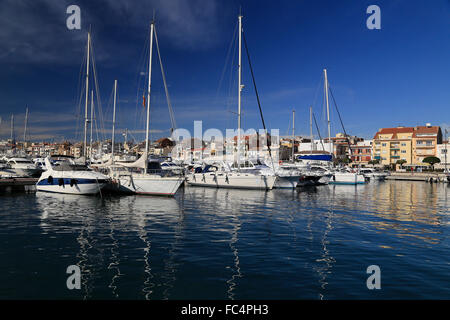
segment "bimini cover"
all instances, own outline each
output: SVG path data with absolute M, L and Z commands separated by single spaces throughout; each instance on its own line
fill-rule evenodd
M 297 159 L 302 160 L 306 160 L 325 161 L 332 161 L 332 155 L 328 154 L 312 154 L 308 155 L 301 155 L 297 156 Z

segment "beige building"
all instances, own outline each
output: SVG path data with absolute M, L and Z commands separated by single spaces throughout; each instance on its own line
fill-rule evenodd
M 423 159 L 430 156 L 438 156 L 437 149 L 438 144 L 442 144 L 442 133 L 440 127 L 428 124 L 425 126 L 421 126 L 415 127 L 415 130 L 413 138 L 413 164 L 419 164 L 423 163 Z
M 437 152 L 437 145 L 442 142 L 442 135 L 440 127 L 428 124 L 425 126 L 409 127 L 381 128 L 375 135 L 373 141 L 373 158 L 380 161 L 381 164 L 386 165 L 396 164 L 397 160 L 405 160 L 406 164 L 419 165 L 423 165 L 423 159 L 429 156 L 436 156 Z

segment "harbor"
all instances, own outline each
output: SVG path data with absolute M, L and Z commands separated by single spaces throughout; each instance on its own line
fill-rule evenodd
M 111 197 L 67 195 L 41 192 L 30 194 L 23 193 L 0 197 L 0 261 L 1 299 L 95 299 L 137 299 L 141 300 L 210 299 L 238 300 L 243 299 L 438 299 L 446 296 L 450 288 L 440 280 L 450 277 L 447 258 L 449 222 L 448 210 L 450 188 L 445 184 L 399 181 L 386 181 L 355 186 L 332 185 L 294 190 L 276 189 L 269 191 L 184 187 L 174 198 L 141 196 Z M 379 265 L 382 271 L 382 289 L 377 292 L 366 289 L 366 267 L 373 264 Z M 82 273 L 81 290 L 67 290 L 65 269 L 70 265 L 79 265 Z
M 243 2 L 216 0 L 79 1 L 75 4 L 44 0 L 9 2 L 0 9 L 0 83 L 0 300 L 145 300 L 147 310 L 163 301 L 161 313 L 168 319 L 259 317 L 283 319 L 270 302 L 286 300 L 444 300 L 450 298 L 450 236 L 450 139 L 448 74 L 448 4 L 441 0 L 432 6 L 416 2 L 403 6 L 383 0 L 377 5 L 358 3 L 338 4 L 330 0 L 316 1 Z M 294 315 L 305 309 L 292 305 Z

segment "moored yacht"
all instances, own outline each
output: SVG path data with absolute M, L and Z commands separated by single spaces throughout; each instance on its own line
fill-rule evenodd
M 68 161 L 57 166 L 52 166 L 48 157 L 45 160 L 45 166 L 47 170 L 43 172 L 36 185 L 37 191 L 54 192 L 59 193 L 70 194 L 91 195 L 99 193 L 109 181 L 109 178 L 101 173 L 90 170 L 84 165 L 78 165 Z
M 118 163 L 107 167 L 109 171 L 109 176 L 112 180 L 112 189 L 119 192 L 146 195 L 174 196 L 184 181 L 184 177 L 162 169 L 160 163 L 157 161 L 148 161 L 145 153 L 136 161 L 132 163 Z
M 358 172 L 358 173 L 363 175 L 368 181 L 380 181 L 385 180 L 385 179 L 389 174 L 390 173 L 374 170 L 376 169 L 370 168 L 361 168 Z
M 262 171 L 253 167 L 255 166 L 250 166 L 249 162 L 244 162 L 240 167 L 236 164 L 230 165 L 224 162 L 218 162 L 213 164 L 194 168 L 194 172 L 187 174 L 186 179 L 187 183 L 194 186 L 198 186 L 222 188 L 250 189 L 265 190 L 269 190 L 273 188 L 277 177 L 270 171 Z M 247 168 L 245 167 L 247 163 Z
M 2 159 L 0 159 L 0 178 L 12 178 L 21 177 L 18 175 L 12 170 L 11 169 L 10 165 L 4 160 Z
M 109 168 L 109 175 L 113 180 L 113 187 L 116 186 L 117 191 L 145 195 L 174 196 L 177 191 L 184 181 L 184 176 L 175 174 L 169 170 L 163 170 L 159 161 L 149 161 L 148 157 L 149 153 L 150 114 L 152 61 L 153 41 L 155 39 L 159 60 L 161 64 L 161 59 L 154 20 L 150 26 L 150 44 L 148 70 L 146 117 L 146 129 L 145 150 L 139 159 L 133 162 L 125 162 L 115 161 L 114 148 L 115 116 L 117 89 L 117 80 L 115 81 L 114 90 L 114 102 L 112 140 L 112 146 L 111 157 L 107 164 L 98 166 Z M 168 92 L 166 85 L 165 76 L 161 65 L 161 71 L 167 96 Z
M 366 183 L 366 179 L 364 175 L 352 172 L 345 170 L 338 170 L 334 172 L 329 182 L 329 184 L 352 184 L 350 185 L 362 184 Z
M 318 185 L 320 180 L 321 176 L 299 167 L 294 163 L 285 163 L 278 166 L 274 171 L 277 177 L 275 183 L 274 188 L 294 188 L 304 186 L 309 186 Z
M 267 190 L 272 189 L 277 178 L 272 169 L 259 163 L 255 166 L 248 159 L 244 160 L 241 157 L 241 96 L 244 86 L 241 82 L 242 72 L 242 38 L 243 34 L 242 21 L 242 16 L 238 15 L 238 77 L 237 86 L 238 92 L 237 107 L 237 129 L 236 150 L 235 159 L 232 164 L 222 161 L 212 165 L 204 165 L 200 167 L 194 168 L 194 171 L 186 176 L 187 183 L 191 185 L 224 188 L 252 189 Z M 257 97 L 261 117 L 264 128 L 266 130 L 261 107 L 259 103 L 259 97 Z M 250 58 L 246 49 L 246 51 L 249 62 Z M 254 86 L 256 86 L 253 76 L 252 77 Z M 270 154 L 270 147 L 268 143 L 267 146 Z M 250 62 L 249 64 L 250 69 L 253 75 Z
M 10 158 L 5 158 L 6 162 L 9 166 L 11 171 L 13 171 L 17 176 L 24 177 L 32 177 L 38 175 L 38 174 L 43 171 L 35 165 L 32 161 L 26 158 L 14 157 Z

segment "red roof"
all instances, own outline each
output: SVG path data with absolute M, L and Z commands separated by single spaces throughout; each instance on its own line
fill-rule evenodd
M 436 136 L 439 132 L 440 127 L 438 126 L 428 126 L 430 127 L 424 126 L 417 126 L 415 129 L 414 137 L 415 136 L 416 138 L 416 134 L 436 134 Z
M 383 128 L 381 129 L 375 134 L 374 139 L 378 139 L 379 135 L 382 134 L 391 134 L 393 135 L 392 138 L 396 138 L 396 135 L 399 133 L 412 133 L 414 132 L 414 128 L 412 127 L 398 127 L 394 128 Z

